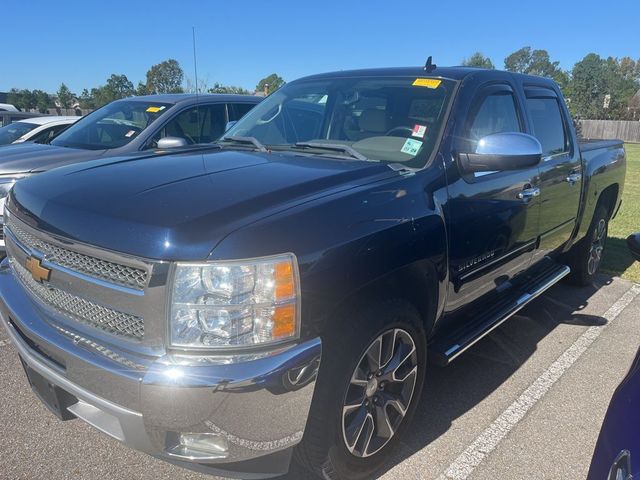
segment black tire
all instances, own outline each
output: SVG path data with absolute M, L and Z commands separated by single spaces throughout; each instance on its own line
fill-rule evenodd
M 345 316 L 332 324 L 327 335 L 323 336 L 322 359 L 314 396 L 303 440 L 296 448 L 295 457 L 299 464 L 324 479 L 339 480 L 344 479 L 355 480 L 368 479 L 384 465 L 398 440 L 411 420 L 421 395 L 425 376 L 426 362 L 426 337 L 422 320 L 416 309 L 409 303 L 399 299 L 394 299 L 374 304 Z M 392 360 L 406 357 L 401 378 L 406 374 L 410 381 L 400 390 L 408 392 L 409 386 L 413 387 L 404 416 L 398 421 L 400 409 L 396 410 L 385 401 L 388 397 L 385 389 L 399 389 L 395 375 L 400 369 L 393 371 L 394 381 L 383 382 L 388 377 L 386 372 L 377 379 L 369 380 L 362 391 L 362 404 L 356 413 L 343 416 L 346 403 L 359 403 L 359 399 L 350 399 L 346 396 L 353 394 L 354 382 L 361 382 L 353 377 L 364 371 L 362 362 L 370 362 L 363 354 L 380 338 L 381 358 L 390 358 L 380 367 L 379 373 L 392 364 Z M 376 428 L 375 438 L 363 439 L 368 445 L 375 441 L 377 450 L 369 456 L 364 457 L 348 447 L 343 422 L 348 423 L 349 415 L 359 415 L 360 411 L 372 413 L 370 423 L 364 422 L 368 431 L 374 431 L 375 419 L 379 417 L 381 411 L 387 412 L 384 417 L 390 432 L 394 432 L 383 446 Z M 410 340 L 415 348 L 414 356 L 408 356 Z M 415 367 L 415 383 L 409 369 L 413 372 Z M 390 339 L 394 346 L 388 347 Z M 370 386 L 375 393 L 370 393 Z
M 566 277 L 569 283 L 579 286 L 586 286 L 592 284 L 593 280 L 599 269 L 606 244 L 608 230 L 609 212 L 607 208 L 603 205 L 598 205 L 594 213 L 592 221 L 584 238 L 574 245 L 568 256 L 568 263 L 571 269 L 571 273 Z

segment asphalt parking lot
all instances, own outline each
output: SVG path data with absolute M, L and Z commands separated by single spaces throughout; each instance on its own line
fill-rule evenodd
M 430 368 L 422 401 L 415 418 L 395 457 L 380 478 L 386 479 L 585 479 L 602 420 L 613 391 L 627 371 L 640 343 L 640 286 L 620 279 L 601 276 L 594 287 L 580 288 L 558 285 L 492 333 L 448 368 Z M 13 348 L 6 340 L 6 332 L 0 329 L 0 392 L 2 396 L 0 415 L 0 479 L 212 479 L 207 476 L 184 470 L 130 450 L 79 421 L 60 422 L 42 406 L 31 393 Z M 307 478 L 295 466 L 286 479 Z

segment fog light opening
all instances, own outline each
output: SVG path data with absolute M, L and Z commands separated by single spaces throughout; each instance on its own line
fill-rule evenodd
M 226 458 L 228 451 L 227 439 L 215 433 L 198 433 L 170 432 L 167 436 L 169 446 L 167 447 L 166 452 L 168 455 L 190 461 L 202 461 Z

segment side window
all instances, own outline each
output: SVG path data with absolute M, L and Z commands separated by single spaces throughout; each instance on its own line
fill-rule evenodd
M 230 121 L 237 121 L 255 106 L 257 104 L 249 103 L 236 103 L 232 104 L 229 104 L 229 111 Z
M 187 144 L 206 143 L 212 142 L 223 134 L 226 123 L 225 104 L 215 104 L 213 105 L 204 105 L 190 108 L 180 113 L 161 128 L 159 132 L 154 135 L 150 141 L 147 148 L 155 148 L 159 139 L 169 136 L 186 139 Z
M 540 142 L 542 146 L 543 156 L 547 156 L 554 155 L 568 151 L 568 143 L 562 115 L 558 102 L 556 98 L 527 98 L 527 108 L 532 119 L 533 133 Z
M 477 110 L 470 125 L 469 132 L 469 138 L 472 142 L 476 142 L 483 137 L 491 134 L 509 132 L 521 132 L 521 127 L 514 97 L 510 92 L 502 92 L 486 96 Z
M 53 126 L 40 132 L 29 141 L 36 143 L 47 143 L 55 137 L 55 136 L 70 125 L 61 125 Z

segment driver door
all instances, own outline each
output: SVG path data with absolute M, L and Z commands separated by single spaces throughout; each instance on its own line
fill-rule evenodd
M 224 132 L 227 121 L 226 105 L 224 103 L 216 104 L 202 105 L 190 107 L 182 111 L 175 116 L 162 126 L 156 134 L 152 136 L 147 145 L 147 148 L 156 148 L 158 142 L 161 138 L 168 137 L 176 137 L 185 139 L 188 144 L 209 143 L 219 138 Z
M 449 257 L 451 286 L 448 296 L 448 310 L 456 310 L 498 288 L 530 265 L 538 231 L 539 193 L 539 175 L 537 166 L 516 170 L 464 174 L 457 165 L 456 173 L 450 177 L 448 207 Z M 512 132 L 525 132 L 524 116 L 518 98 L 513 87 L 507 83 L 492 85 L 479 90 L 473 99 L 459 139 L 458 151 L 475 151 L 475 146 L 482 137 L 495 133 Z

